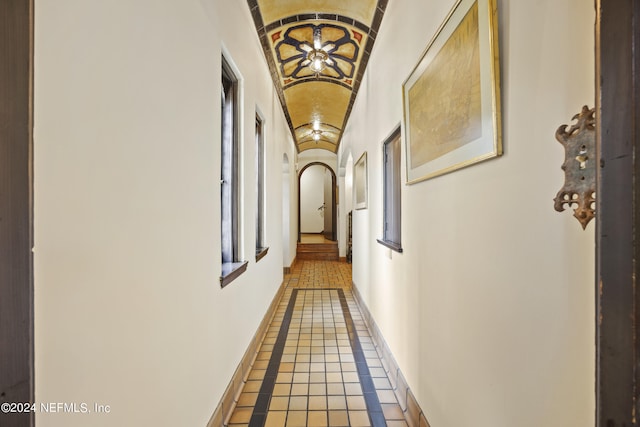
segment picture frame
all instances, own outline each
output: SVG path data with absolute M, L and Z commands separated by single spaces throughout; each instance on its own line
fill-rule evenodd
M 353 174 L 354 178 L 355 206 L 356 210 L 366 209 L 368 205 L 368 191 L 367 156 L 366 150 L 360 157 L 354 165 L 354 170 Z
M 419 61 L 403 84 L 403 120 L 405 139 L 407 184 L 411 184 L 451 172 L 482 161 L 502 155 L 500 92 L 497 10 L 495 0 L 458 0 L 421 56 Z

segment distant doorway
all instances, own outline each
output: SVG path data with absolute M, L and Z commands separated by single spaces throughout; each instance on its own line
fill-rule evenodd
M 322 244 L 326 240 L 333 242 L 337 240 L 337 223 L 336 176 L 332 169 L 327 165 L 321 162 L 312 162 L 302 168 L 299 174 L 298 191 L 298 221 L 299 227 L 298 242 L 302 242 L 303 234 L 306 240 L 311 236 L 322 237 Z

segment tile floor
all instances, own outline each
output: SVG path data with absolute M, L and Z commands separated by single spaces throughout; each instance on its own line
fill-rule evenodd
M 292 426 L 406 426 L 404 415 L 397 401 L 386 373 L 351 292 L 351 266 L 343 262 L 325 261 L 301 261 L 285 279 L 287 286 L 282 300 L 270 325 L 236 406 L 229 421 L 229 426 Z
M 323 234 L 302 233 L 300 238 L 300 242 L 303 243 L 336 243 L 333 241 L 329 240 L 325 238 Z

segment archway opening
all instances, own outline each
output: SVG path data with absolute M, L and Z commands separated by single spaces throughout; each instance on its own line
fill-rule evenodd
M 298 242 L 303 242 L 303 237 L 310 243 L 323 243 L 327 240 L 335 242 L 337 238 L 337 204 L 336 189 L 337 185 L 335 172 L 327 165 L 321 162 L 312 162 L 301 169 L 298 178 L 298 189 L 299 193 L 298 202 L 298 221 L 299 227 Z

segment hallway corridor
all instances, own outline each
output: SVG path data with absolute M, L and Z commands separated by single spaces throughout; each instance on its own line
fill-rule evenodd
M 233 412 L 227 423 L 231 426 L 407 426 L 406 422 L 391 385 L 351 291 L 351 265 L 342 262 L 320 261 L 302 261 L 297 263 L 290 274 L 285 275 L 285 290 Z

